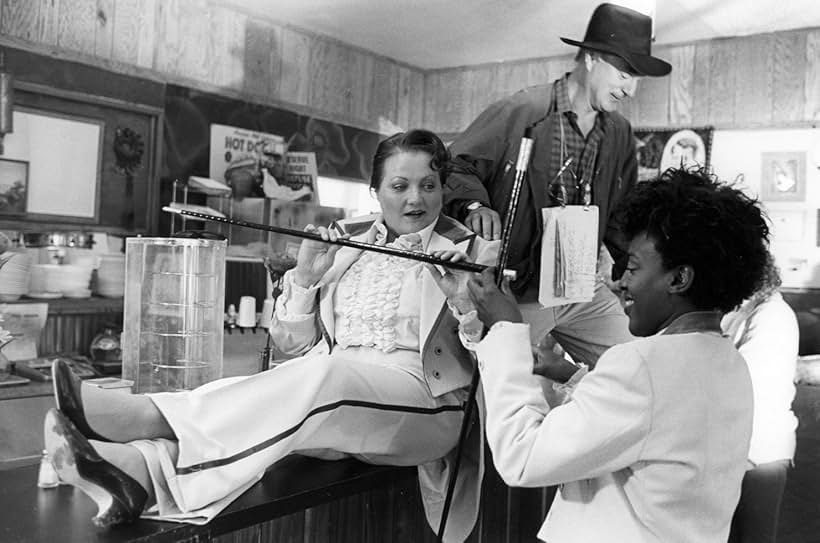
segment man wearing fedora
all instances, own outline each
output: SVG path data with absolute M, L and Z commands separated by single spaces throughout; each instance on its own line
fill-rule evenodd
M 613 208 L 637 180 L 637 161 L 633 134 L 629 122 L 616 111 L 620 102 L 634 96 L 640 76 L 666 76 L 671 70 L 670 64 L 651 56 L 652 20 L 646 15 L 612 4 L 600 4 L 593 12 L 583 41 L 560 38 L 566 43 L 579 47 L 574 70 L 551 84 L 528 88 L 489 106 L 450 146 L 455 164 L 445 186 L 445 211 L 487 239 L 499 239 L 510 194 L 520 142 L 526 128 L 531 128 L 534 145 L 511 236 L 509 265 L 517 271 L 518 280 L 512 286 L 526 321 L 531 325 L 533 343 L 548 344 L 548 333 L 576 360 L 592 366 L 608 347 L 634 339 L 628 331 L 627 319 L 615 295 L 599 280 L 592 301 L 547 308 L 538 303 L 542 208 L 563 204 L 591 203 L 598 207 L 598 247 L 605 246 L 614 258 L 618 270 L 626 251 L 612 217 Z M 577 369 L 567 362 L 566 371 L 547 376 L 563 382 Z M 563 184 L 562 201 L 556 201 L 554 186 Z

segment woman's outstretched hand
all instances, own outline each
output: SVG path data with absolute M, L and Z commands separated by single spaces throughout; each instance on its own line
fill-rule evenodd
M 467 288 L 471 299 L 478 313 L 479 318 L 488 329 L 497 322 L 506 321 L 517 323 L 523 322 L 523 318 L 509 285 L 509 279 L 505 278 L 502 283 L 502 290 L 498 288 L 495 281 L 495 267 L 484 270 L 481 274 L 473 274 L 472 278 L 467 282 Z
M 337 251 L 342 247 L 309 239 L 304 239 L 300 246 L 297 258 L 297 262 L 294 273 L 294 281 L 303 288 L 307 288 L 316 284 L 332 265 Z M 339 239 L 347 239 L 348 235 L 341 236 L 336 231 L 310 224 L 305 227 L 305 232 L 318 233 L 324 240 L 335 241 Z

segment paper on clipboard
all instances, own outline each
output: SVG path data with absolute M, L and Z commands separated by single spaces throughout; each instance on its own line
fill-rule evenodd
M 597 206 L 571 205 L 573 206 L 542 208 L 543 233 L 541 248 L 541 258 L 539 292 L 539 303 L 546 307 L 591 301 L 594 293 L 598 252 L 597 244 L 599 213 Z

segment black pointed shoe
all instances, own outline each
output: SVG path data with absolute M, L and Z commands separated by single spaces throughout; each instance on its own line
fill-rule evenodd
M 66 362 L 58 358 L 53 361 L 51 369 L 54 394 L 57 407 L 87 439 L 108 442 L 112 441 L 99 434 L 91 429 L 86 419 L 83 407 L 81 393 L 81 380 L 75 376 Z
M 148 497 L 146 490 L 137 481 L 115 466 L 103 459 L 66 416 L 52 407 L 46 415 L 44 426 L 45 449 L 62 482 L 79 488 L 97 503 L 99 509 L 97 515 L 91 520 L 95 525 L 105 528 L 115 525 L 133 522 L 141 515 Z

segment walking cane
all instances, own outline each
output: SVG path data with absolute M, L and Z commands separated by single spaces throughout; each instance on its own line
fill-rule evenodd
M 495 277 L 500 289 L 506 274 L 506 267 L 508 262 L 512 228 L 517 212 L 521 189 L 529 164 L 534 142 L 531 125 L 526 128 L 519 147 L 514 180 L 501 239 L 501 245 L 497 262 L 497 270 L 504 270 Z M 437 542 L 442 543 L 447 520 L 454 492 L 464 446 L 472 417 L 480 376 L 476 362 L 464 410 L 464 413 L 457 446 L 455 462 L 448 481 L 448 486 L 437 536 Z
M 335 240 L 323 240 L 320 234 L 278 226 L 269 225 L 222 217 L 170 206 L 164 206 L 162 210 L 169 213 L 210 221 L 302 238 L 333 245 L 338 245 L 405 258 L 439 266 L 477 273 L 484 271 L 488 266 L 466 261 L 447 261 L 426 253 L 387 246 L 382 246 L 355 240 L 343 238 Z

